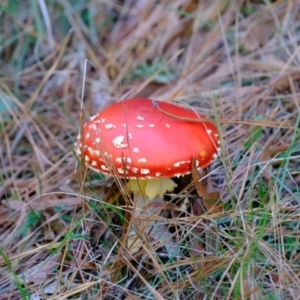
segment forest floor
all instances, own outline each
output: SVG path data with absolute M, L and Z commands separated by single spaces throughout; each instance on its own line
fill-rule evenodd
M 300 289 L 300 145 L 299 141 L 300 103 L 300 0 L 261 1 L 225 0 L 198 1 L 190 0 L 136 0 L 128 1 L 106 0 L 4 1 L 0 6 L 0 267 L 0 299 L 130 299 L 299 299 Z M 118 100 L 142 97 L 188 105 L 212 120 L 218 128 L 221 139 L 221 155 L 206 171 L 200 182 L 189 177 L 184 178 L 176 192 L 171 195 L 170 205 L 163 206 L 170 197 L 147 209 L 152 213 L 150 224 L 154 227 L 158 224 L 167 240 L 138 228 L 132 214 L 133 200 L 122 189 L 125 180 L 107 177 L 81 167 L 73 149 L 81 122 Z M 215 192 L 213 205 L 207 201 L 207 192 Z M 133 229 L 137 233 L 135 239 L 128 238 Z

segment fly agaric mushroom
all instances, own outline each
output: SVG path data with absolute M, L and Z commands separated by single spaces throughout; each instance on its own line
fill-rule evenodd
M 211 164 L 218 155 L 220 149 L 217 128 L 210 122 L 201 120 L 202 116 L 193 111 L 170 103 L 155 101 L 148 99 L 130 99 L 113 104 L 93 117 L 83 127 L 83 136 L 78 138 L 77 147 L 77 152 L 84 160 L 85 165 L 91 169 L 105 174 L 129 179 L 130 188 L 135 193 L 141 192 L 150 199 L 163 194 L 167 191 L 173 191 L 176 185 L 170 178 L 182 176 L 191 173 L 193 159 L 195 159 L 197 168 L 201 169 Z

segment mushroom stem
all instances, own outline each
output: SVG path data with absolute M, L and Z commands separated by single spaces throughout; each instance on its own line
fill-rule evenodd
M 130 179 L 127 184 L 129 189 L 135 194 L 140 194 L 144 197 L 143 201 L 145 201 L 145 205 L 144 206 L 148 204 L 157 196 L 163 197 L 163 195 L 167 192 L 172 192 L 177 185 L 171 178 L 162 178 L 160 179 Z
M 135 210 L 134 211 L 134 216 L 138 216 L 142 214 L 143 210 L 144 207 L 150 203 L 150 201 L 149 197 L 140 193 L 134 193 L 133 196 Z

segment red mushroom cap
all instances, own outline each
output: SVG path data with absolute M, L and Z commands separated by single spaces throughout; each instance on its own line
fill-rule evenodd
M 220 144 L 216 127 L 210 122 L 196 122 L 178 119 L 179 118 L 200 119 L 204 117 L 195 112 L 170 103 L 155 101 L 148 99 L 129 99 L 114 104 L 100 112 L 84 125 L 83 136 L 78 138 L 77 151 L 80 156 L 82 150 L 86 166 L 96 171 L 106 174 L 129 178 L 162 178 L 180 176 L 191 173 L 193 157 L 196 159 L 196 165 L 198 169 L 208 166 L 217 156 Z M 175 118 L 163 113 L 160 109 L 167 113 L 179 117 Z

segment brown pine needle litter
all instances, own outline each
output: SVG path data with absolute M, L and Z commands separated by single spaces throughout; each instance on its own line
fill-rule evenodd
M 300 0 L 261 1 L 257 0 L 213 0 L 209 1 L 183 0 L 102 0 L 15 1 L 3 0 L 0 8 L 0 299 L 190 299 L 299 299 L 300 289 L 300 125 Z M 134 215 L 135 204 L 124 179 L 106 177 L 84 167 L 74 151 L 74 144 L 82 126 L 90 117 L 116 101 L 134 97 L 142 97 L 173 102 L 196 111 L 216 123 L 221 141 L 221 155 L 207 170 L 176 180 L 177 187 L 175 191 L 146 206 L 144 215 Z

